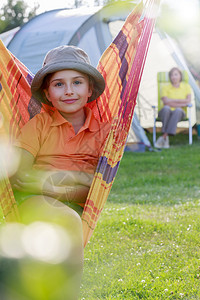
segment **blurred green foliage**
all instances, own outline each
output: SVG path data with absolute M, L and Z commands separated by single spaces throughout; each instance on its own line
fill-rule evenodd
M 36 12 L 39 7 L 39 4 L 32 9 L 30 9 L 28 5 L 22 0 L 15 1 L 13 0 L 7 0 L 7 3 L 1 8 L 0 13 L 0 33 L 2 33 L 22 25 L 27 21 L 36 15 Z

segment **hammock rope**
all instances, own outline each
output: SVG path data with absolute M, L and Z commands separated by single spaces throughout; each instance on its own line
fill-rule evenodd
M 123 154 L 127 136 L 131 125 L 135 105 L 144 66 L 155 22 L 156 11 L 159 6 L 159 1 L 151 0 L 146 3 L 145 10 L 141 2 L 127 18 L 123 27 L 109 48 L 105 51 L 101 58 L 98 68 L 105 78 L 107 85 L 106 91 L 107 99 L 104 94 L 98 101 L 107 101 L 105 106 L 106 110 L 104 120 L 111 120 L 108 118 L 111 114 L 112 122 L 112 127 L 96 171 L 95 177 L 93 182 L 87 199 L 82 217 L 83 223 L 84 240 L 86 245 L 91 236 L 109 193 L 115 177 Z M 107 77 L 111 69 L 115 74 L 119 74 L 115 78 L 116 83 L 114 85 L 112 76 Z M 95 204 L 91 199 L 99 199 Z
M 87 104 L 93 111 L 94 115 L 101 120 L 111 122 L 111 129 L 102 154 L 99 160 L 93 181 L 87 198 L 82 216 L 83 225 L 84 247 L 91 237 L 102 210 L 107 199 L 116 175 L 123 153 L 132 119 L 138 91 L 152 33 L 160 0 L 148 0 L 144 6 L 141 2 L 128 17 L 119 33 L 111 44 L 102 55 L 97 68 L 102 74 L 106 82 L 106 87 L 104 92 L 97 100 Z M 9 134 L 9 141 L 12 142 L 12 138 L 16 136 L 23 125 L 31 118 L 35 115 L 45 110 L 51 112 L 52 108 L 45 105 L 42 106 L 37 100 L 31 97 L 30 85 L 33 75 L 25 66 L 6 49 L 0 40 L 0 112 L 3 126 L 0 129 L 0 134 Z M 19 220 L 16 204 L 9 181 L 8 177 L 5 172 L 1 167 L 0 174 L 0 183 L 1 207 L 6 221 L 12 221 Z

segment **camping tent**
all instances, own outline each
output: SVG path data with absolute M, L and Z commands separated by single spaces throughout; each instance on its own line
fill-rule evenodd
M 8 31 L 4 32 L 0 34 L 0 38 L 3 42 L 5 46 L 7 46 L 13 37 L 17 32 L 20 28 L 19 26 L 17 27 L 12 29 Z
M 82 48 L 89 54 L 92 64 L 96 66 L 101 55 L 106 48 L 111 42 L 121 27 L 125 19 L 138 1 L 133 2 L 116 2 L 115 4 L 102 7 L 90 7 L 74 9 L 60 9 L 45 12 L 33 18 L 22 27 L 13 38 L 8 45 L 8 49 L 18 58 L 34 73 L 40 68 L 44 57 L 47 51 L 56 46 L 63 44 L 67 44 L 76 45 Z M 134 131 L 136 134 L 134 138 L 142 142 L 149 147 L 150 144 L 141 127 L 148 128 L 153 126 L 153 114 L 152 105 L 155 105 L 157 101 L 157 85 L 156 76 L 158 71 L 167 71 L 174 66 L 186 67 L 181 64 L 180 55 L 177 49 L 172 51 L 168 44 L 170 40 L 166 35 L 164 39 L 159 32 L 155 29 L 150 45 L 140 87 L 136 109 L 137 116 L 140 122 L 134 121 Z M 195 116 L 195 105 L 193 105 L 192 123 L 196 123 Z M 199 88 L 196 88 L 196 93 L 199 94 Z M 195 98 L 200 100 L 200 96 Z M 193 87 L 195 86 L 195 82 L 193 82 Z
M 91 63 L 96 66 L 100 57 L 103 52 L 111 42 L 113 37 L 110 30 L 110 23 L 115 20 L 124 19 L 132 10 L 135 4 L 131 3 L 125 4 L 121 2 L 115 5 L 110 5 L 103 7 L 82 7 L 75 9 L 59 9 L 45 12 L 33 18 L 22 27 L 8 45 L 8 49 L 18 58 L 34 73 L 40 68 L 45 54 L 49 50 L 61 44 L 69 44 L 79 46 L 87 52 L 91 60 Z

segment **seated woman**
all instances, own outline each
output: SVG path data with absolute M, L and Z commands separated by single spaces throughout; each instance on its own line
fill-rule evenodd
M 162 91 L 161 96 L 164 106 L 159 112 L 158 115 L 162 122 L 162 135 L 158 139 L 155 144 L 155 148 L 170 148 L 169 141 L 169 135 L 175 135 L 178 122 L 185 118 L 186 114 L 187 105 L 191 102 L 191 88 L 189 84 L 182 81 L 182 74 L 180 70 L 176 67 L 175 67 L 170 70 L 169 75 L 170 83 L 163 87 Z

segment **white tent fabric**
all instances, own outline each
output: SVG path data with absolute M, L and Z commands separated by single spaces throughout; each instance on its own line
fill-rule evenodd
M 127 145 L 128 144 L 136 142 L 141 143 L 146 147 L 150 148 L 151 146 L 151 144 L 149 140 L 146 135 L 145 131 L 144 130 L 141 126 L 138 118 L 136 113 L 134 112 L 133 118 L 132 122 L 131 127 L 127 141 Z
M 13 37 L 17 32 L 20 28 L 21 27 L 17 27 L 15 28 L 10 30 L 2 33 L 0 34 L 0 38 L 3 42 L 5 46 L 7 46 Z

